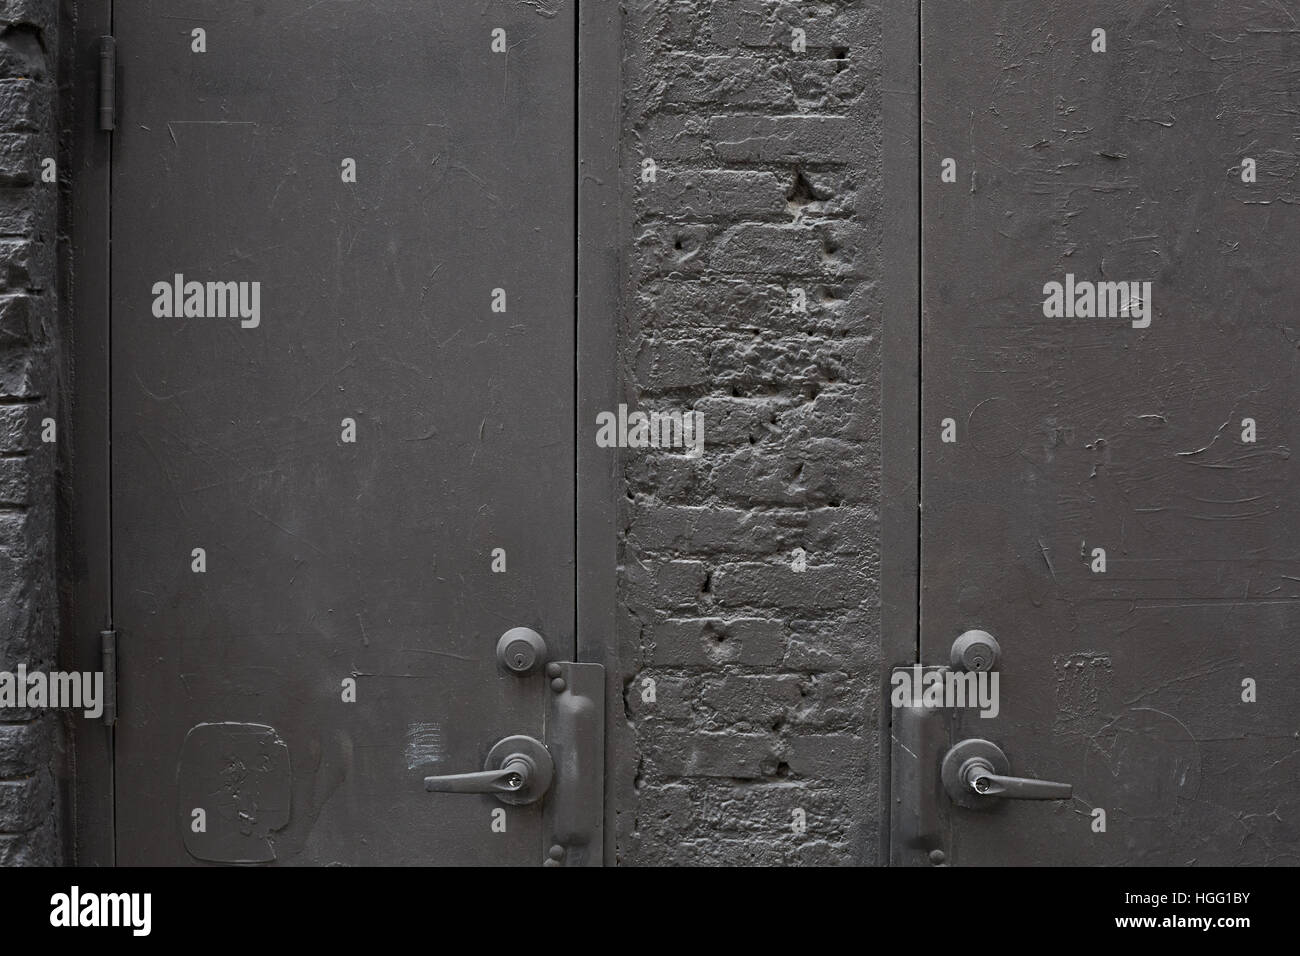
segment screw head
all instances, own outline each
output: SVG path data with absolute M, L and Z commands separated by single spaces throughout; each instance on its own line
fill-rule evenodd
M 936 849 L 929 852 L 929 859 L 932 865 L 942 865 L 946 860 L 946 854 L 941 849 Z
M 561 676 L 562 672 L 562 666 L 557 662 L 549 662 L 546 667 L 546 673 L 549 678 L 556 678 Z
M 565 851 L 563 846 L 556 844 L 557 845 L 552 845 L 549 851 L 549 859 L 556 861 L 562 860 L 565 854 Z
M 561 693 L 566 689 L 567 685 L 563 678 L 556 678 L 551 681 L 551 688 L 556 693 Z

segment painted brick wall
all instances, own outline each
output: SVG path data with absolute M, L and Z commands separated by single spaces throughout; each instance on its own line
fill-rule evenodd
M 628 241 L 623 338 L 628 405 L 704 412 L 706 453 L 694 460 L 678 451 L 627 450 L 620 552 L 620 648 L 627 727 L 614 729 L 628 742 L 618 766 L 617 860 L 625 864 L 828 864 L 876 862 L 878 833 L 878 563 L 881 121 L 882 13 L 864 0 L 626 0 L 624 24 L 624 229 Z M 806 292 L 807 312 L 791 311 L 796 287 Z M 641 181 L 645 159 L 655 163 L 655 182 Z M 805 572 L 793 571 L 797 547 L 807 553 Z M 796 27 L 806 33 L 806 51 L 793 51 Z M 797 810 L 806 818 L 806 833 L 796 833 Z
M 41 421 L 57 417 L 54 378 L 57 350 L 55 269 L 57 185 L 41 181 L 41 161 L 56 156 L 54 126 L 56 27 L 54 0 L 0 0 L 0 670 L 13 670 L 22 662 L 30 670 L 55 670 L 58 603 L 54 556 L 55 444 L 41 442 Z M 0 714 L 0 865 L 49 864 L 60 859 L 56 806 L 58 789 L 54 769 L 58 716 L 7 709 Z

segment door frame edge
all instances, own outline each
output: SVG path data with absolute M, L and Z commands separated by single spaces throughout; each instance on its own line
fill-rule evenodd
M 620 374 L 619 335 L 622 324 L 621 269 L 623 258 L 620 161 L 622 34 L 619 4 L 576 0 L 576 169 L 577 225 L 575 237 L 576 278 L 575 485 L 576 639 L 577 661 L 605 666 L 605 702 L 604 861 L 615 860 L 615 786 L 622 738 L 614 732 L 616 715 L 621 712 L 621 681 L 617 640 L 618 512 L 622 483 L 621 459 L 617 450 L 596 447 L 593 427 L 598 412 L 616 408 L 623 385 Z
M 884 274 L 881 385 L 880 630 L 878 741 L 880 826 L 878 854 L 882 865 L 891 859 L 890 675 L 896 665 L 918 663 L 920 572 L 920 448 L 921 318 L 920 314 L 921 236 L 920 0 L 905 0 L 885 6 L 883 104 L 882 234 L 892 238 L 884 244 Z
M 112 33 L 111 0 L 59 0 L 58 108 L 60 117 L 59 168 L 71 171 L 60 179 L 58 280 L 63 348 L 57 362 L 64 395 L 61 414 L 69 419 L 59 446 L 61 480 L 58 525 L 61 590 L 59 620 L 61 666 L 71 671 L 103 671 L 101 630 L 111 626 L 111 544 L 108 495 L 110 402 L 109 363 L 109 218 L 111 134 L 98 131 L 97 77 L 100 37 Z M 79 716 L 69 717 L 65 779 L 62 783 L 65 860 L 79 866 L 115 866 L 114 792 L 112 728 Z

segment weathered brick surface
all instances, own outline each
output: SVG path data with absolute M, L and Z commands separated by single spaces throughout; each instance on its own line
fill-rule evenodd
M 640 408 L 696 409 L 705 417 L 705 453 L 697 459 L 669 450 L 627 450 L 620 555 L 621 647 L 628 746 L 613 772 L 627 778 L 617 816 L 617 860 L 629 864 L 839 864 L 875 861 L 879 799 L 877 780 L 879 377 L 881 11 L 867 0 L 632 0 L 626 5 L 623 160 L 626 186 L 625 391 Z M 792 51 L 795 27 L 806 31 L 807 50 Z M 806 296 L 807 311 L 791 310 L 796 287 Z M 795 548 L 806 553 L 806 571 L 793 570 Z M 645 159 L 655 162 L 654 182 L 641 179 Z
M 56 464 L 55 445 L 40 442 L 41 420 L 56 417 L 55 358 L 58 351 L 55 298 L 57 184 L 40 181 L 41 160 L 56 156 L 54 52 L 57 48 L 54 0 L 0 0 L 0 669 L 55 669 L 58 602 L 54 562 Z M 58 719 L 54 714 L 7 710 L 0 712 L 0 865 L 40 865 L 60 861 L 56 774 Z

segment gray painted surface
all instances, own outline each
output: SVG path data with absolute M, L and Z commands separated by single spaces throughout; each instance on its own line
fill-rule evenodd
M 63 0 L 60 9 L 60 115 L 62 167 L 69 171 L 62 188 L 60 281 L 63 289 L 61 319 L 67 342 L 62 359 L 67 386 L 68 423 L 61 449 L 69 465 L 59 515 L 64 608 L 60 659 L 69 670 L 92 671 L 102 668 L 101 632 L 112 625 L 109 449 L 110 445 L 109 356 L 109 175 L 112 137 L 101 132 L 96 83 L 85 78 L 99 76 L 101 40 L 111 29 L 107 3 Z M 114 861 L 112 745 L 113 731 L 101 722 L 72 718 L 63 805 L 65 858 L 82 865 L 110 865 Z
M 42 421 L 48 417 L 63 423 L 57 359 L 60 347 L 55 270 L 57 185 L 41 179 L 41 160 L 56 156 L 55 83 L 58 34 L 53 0 L 5 0 L 0 3 L 0 670 L 13 671 L 20 665 L 39 671 L 57 670 L 58 596 L 54 522 L 59 470 L 58 444 L 41 441 Z M 48 864 L 60 861 L 58 772 L 61 731 L 56 714 L 8 708 L 0 712 L 0 865 Z
M 1016 772 L 1075 783 L 1075 801 L 944 814 L 951 862 L 1294 862 L 1294 665 L 1282 656 L 1300 574 L 1289 548 L 1290 273 L 1289 20 L 1276 4 L 1215 13 L 1208 4 L 930 4 L 926 20 L 925 145 L 918 157 L 914 3 L 664 0 L 581 5 L 523 3 L 342 5 L 294 19 L 294 4 L 248 3 L 204 21 L 210 52 L 192 55 L 186 21 L 161 21 L 162 4 L 132 1 L 117 23 L 123 55 L 113 329 L 117 614 L 124 666 L 118 785 L 122 861 L 438 862 L 535 861 L 536 814 L 489 834 L 487 799 L 422 793 L 425 773 L 471 769 L 498 736 L 537 732 L 538 694 L 497 673 L 489 651 L 500 629 L 526 623 L 609 672 L 608 859 L 623 863 L 852 863 L 878 860 L 880 683 L 894 663 L 943 661 L 960 629 L 986 626 L 1004 643 L 1001 717 L 966 720 L 963 730 L 1001 742 Z M 102 137 L 79 155 L 72 217 L 77 401 L 66 579 L 76 584 L 64 654 L 83 666 L 108 618 L 105 407 L 103 216 L 92 189 L 108 169 Z M 18 427 L 2 557 L 12 564 L 2 649 L 52 647 L 53 626 L 33 597 L 49 587 L 53 468 Z M 0 727 L 0 862 L 46 862 L 57 855 L 52 728 L 21 722 Z M 591 449 L 595 414 L 619 403 L 705 413 L 706 455 Z M 1155 281 L 1154 325 L 1041 316 L 1044 282 L 1104 275 Z M 181 271 L 190 279 L 263 282 L 262 324 L 154 318 L 150 286 Z M 109 737 L 82 726 L 74 770 L 80 860 L 112 861 Z M 6 338 L 1 410 L 21 424 L 58 393 L 48 387 L 55 337 Z M 925 180 L 922 628 L 915 632 L 917 183 L 918 158 Z M 14 180 L 1 189 L 19 267 L 49 276 L 48 201 L 38 186 Z M 26 77 L 53 4 L 13 1 L 0 51 Z M 487 32 L 500 21 L 512 42 L 505 69 L 434 37 Z M 182 805 L 216 790 L 223 831 L 193 839 Z M 7 90 L 15 130 L 47 95 L 40 72 Z M 101 4 L 83 3 L 71 56 L 91 64 Z M 12 290 L 37 308 L 48 331 L 53 291 L 26 279 Z M 584 42 L 578 157 L 574 155 L 574 30 Z M 491 578 L 483 538 L 500 537 L 511 573 Z M 356 673 L 369 708 L 339 702 L 339 679 Z M 374 35 L 379 20 L 388 59 L 342 38 Z M 70 124 L 93 118 L 93 100 L 68 96 Z M 485 291 L 507 286 L 510 313 L 492 315 Z M 44 125 L 6 142 L 35 156 Z M 1260 182 L 1240 183 L 1241 156 L 1261 159 Z M 1093 26 L 1110 29 L 1107 55 L 1087 52 Z M 341 157 L 358 158 L 360 183 L 339 183 Z M 942 156 L 959 160 L 958 184 L 937 182 Z M 210 15 L 198 1 L 166 6 L 173 17 Z M 357 419 L 357 445 L 339 442 L 340 418 Z M 959 442 L 939 444 L 939 419 L 952 416 Z M 1259 681 L 1259 704 L 1239 702 L 1244 677 Z M 810 293 L 806 315 L 788 311 L 794 286 Z M 1259 442 L 1239 442 L 1241 418 L 1257 419 Z M 1088 570 L 1091 547 L 1107 548 L 1106 574 Z M 808 31 L 808 51 L 789 50 L 795 24 Z M 1092 808 L 1108 811 L 1108 833 L 1092 833 Z M 202 546 L 209 571 L 190 572 L 191 548 Z M 644 158 L 657 161 L 656 183 L 639 182 Z
M 1296 740 L 1300 672 L 1290 638 L 1300 620 L 1300 561 L 1296 549 L 1296 292 L 1294 6 L 1269 2 L 1035 3 L 924 3 L 924 165 L 922 661 L 944 663 L 952 640 L 967 627 L 986 628 L 1002 642 L 1001 713 L 996 719 L 964 718 L 963 734 L 997 740 L 1019 774 L 1073 783 L 1072 802 L 1007 804 L 990 814 L 956 810 L 949 821 L 949 857 L 955 863 L 1295 864 L 1300 843 Z M 1069 274 L 1088 281 L 1151 281 L 1154 310 L 1149 328 L 1134 328 L 1130 318 L 1047 318 L 1043 286 Z M 957 183 L 939 182 L 941 158 L 958 160 Z M 1241 181 L 1243 158 L 1259 160 L 1258 183 Z M 1107 53 L 1090 52 L 1093 28 L 1107 29 Z M 956 421 L 957 442 L 939 440 L 944 418 Z M 1107 833 L 1092 832 L 1094 808 L 1107 811 Z M 1258 703 L 1244 703 L 1242 681 L 1258 683 Z M 1257 421 L 1257 441 L 1242 441 L 1244 418 Z M 1094 548 L 1106 549 L 1106 571 L 1093 571 Z
M 891 665 L 916 663 L 918 651 L 919 538 L 920 264 L 920 200 L 918 176 L 920 161 L 920 41 L 918 0 L 886 5 L 884 63 L 882 83 L 883 133 L 882 212 L 884 274 L 881 387 L 881 529 L 880 533 L 881 685 L 886 685 Z M 888 800 L 881 800 L 881 862 L 889 858 L 890 816 L 895 810 Z M 878 746 L 882 793 L 891 792 L 890 745 Z M 880 740 L 889 741 L 891 714 L 887 705 L 879 708 Z
M 393 1 L 331 7 L 328 16 L 306 15 L 312 3 L 140 2 L 116 9 L 121 105 L 113 159 L 113 600 L 121 663 L 121 714 L 116 736 L 118 862 L 184 863 L 195 794 L 209 793 L 203 860 L 251 860 L 261 847 L 279 863 L 538 863 L 541 807 L 509 808 L 506 833 L 492 833 L 492 797 L 424 793 L 425 774 L 480 771 L 488 747 L 507 734 L 542 736 L 546 683 L 501 674 L 494 657 L 497 636 L 517 624 L 541 630 L 557 659 L 574 655 L 574 6 Z M 156 316 L 154 283 L 196 280 L 260 283 L 260 319 Z M 237 736 L 194 730 L 212 724 L 271 728 Z M 491 54 L 492 29 L 505 29 L 510 52 Z M 341 702 L 341 680 L 356 677 L 358 703 Z M 206 29 L 207 53 L 192 52 L 191 29 Z M 357 183 L 340 181 L 344 158 L 357 160 Z M 492 550 L 506 549 L 507 573 L 492 573 Z M 194 574 L 192 549 L 206 549 L 206 572 Z M 506 313 L 491 310 L 496 288 L 506 290 Z M 343 440 L 343 419 L 356 420 L 356 443 Z
M 577 532 L 579 660 L 601 664 L 605 671 L 605 767 L 615 766 L 626 747 L 626 725 L 622 718 L 622 677 L 616 643 L 618 508 L 624 491 L 620 450 L 600 448 L 590 439 L 598 415 L 619 405 L 621 323 L 614 319 L 622 314 L 621 266 L 624 243 L 620 163 L 623 51 L 619 38 L 622 12 L 616 3 L 579 2 L 578 187 L 577 418 L 576 422 L 578 498 Z M 630 784 L 625 776 L 609 772 L 604 779 L 604 860 L 615 860 L 615 824 L 622 789 Z
M 619 652 L 624 682 L 623 711 L 612 716 L 625 743 L 611 769 L 618 816 L 618 861 L 639 864 L 848 863 L 875 860 L 879 810 L 877 725 L 879 658 L 878 530 L 881 309 L 882 9 L 870 3 L 799 4 L 740 0 L 650 1 L 627 4 L 623 167 L 628 225 L 622 344 L 625 399 L 632 407 L 694 409 L 705 414 L 705 452 L 698 460 L 670 451 L 628 450 L 621 529 Z M 791 289 L 807 291 L 808 312 L 791 313 Z M 658 164 L 655 184 L 638 181 L 646 157 Z M 807 52 L 791 52 L 794 27 L 807 31 Z M 792 570 L 795 548 L 807 552 L 807 571 Z M 796 810 L 806 817 L 806 832 L 795 832 Z M 655 702 L 646 701 L 647 679 L 655 682 Z

